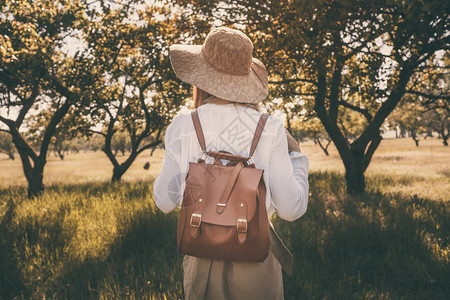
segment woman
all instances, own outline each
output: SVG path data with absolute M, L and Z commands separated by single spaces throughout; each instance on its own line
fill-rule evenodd
M 259 104 L 267 96 L 268 74 L 266 69 L 260 61 L 252 57 L 253 45 L 249 38 L 238 30 L 221 27 L 210 31 L 203 45 L 172 45 L 170 49 L 170 57 L 173 69 L 180 79 L 194 86 L 194 105 L 199 114 L 208 150 L 222 150 L 242 156 L 248 156 L 251 142 L 258 121 L 261 115 Z M 283 288 L 281 266 L 289 273 L 290 255 L 272 230 L 271 243 L 269 255 L 263 263 L 231 262 L 186 256 L 183 263 L 184 275 L 184 287 L 186 299 L 283 299 Z M 266 205 L 269 217 L 275 212 L 283 219 L 292 221 L 300 217 L 306 212 L 308 191 L 308 158 L 301 153 L 297 142 L 285 131 L 282 120 L 271 116 L 267 121 L 253 158 L 256 168 L 264 169 L 264 180 L 267 188 Z M 179 113 L 167 129 L 165 137 L 165 155 L 161 172 L 154 183 L 154 196 L 156 204 L 163 212 L 168 213 L 181 204 L 189 162 L 196 162 L 202 152 L 196 136 L 190 113 Z

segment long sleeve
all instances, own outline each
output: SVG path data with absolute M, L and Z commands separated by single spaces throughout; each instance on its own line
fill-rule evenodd
M 292 152 L 288 155 L 288 149 L 286 135 L 282 123 L 280 123 L 272 146 L 272 150 L 270 156 L 269 169 L 270 187 L 273 205 L 279 217 L 288 221 L 292 221 L 302 216 L 307 210 L 309 186 L 308 181 L 308 175 L 309 163 L 308 159 L 305 155 L 298 152 Z
M 165 137 L 165 152 L 162 169 L 158 176 L 155 180 L 153 186 L 153 193 L 155 202 L 158 208 L 165 213 L 168 213 L 176 208 L 181 202 L 182 197 L 181 186 L 182 173 L 181 168 L 181 141 L 179 135 L 179 116 L 176 116 L 166 130 Z

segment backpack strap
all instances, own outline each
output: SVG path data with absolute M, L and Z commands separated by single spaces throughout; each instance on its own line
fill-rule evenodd
M 262 133 L 269 115 L 269 114 L 264 113 L 266 114 L 262 114 L 257 125 L 254 136 L 252 142 L 249 154 L 250 158 L 252 157 L 256 148 Z
M 244 167 L 244 165 L 242 162 L 238 162 L 234 167 L 232 173 L 231 173 L 229 178 L 225 189 L 220 200 L 217 204 L 216 211 L 220 215 L 224 210 L 227 205 L 227 203 L 239 176 L 240 173 Z
M 257 125 L 251 145 L 249 156 L 252 157 L 254 152 L 256 148 L 262 133 L 269 115 L 270 114 L 262 114 Z M 206 144 L 199 117 L 197 109 L 196 109 L 191 112 L 191 115 L 198 140 L 201 147 L 202 151 L 206 151 Z
M 197 109 L 196 109 L 191 112 L 191 116 L 193 120 L 193 122 L 197 137 L 201 147 L 202 151 L 206 151 L 206 145 L 204 136 L 199 118 Z

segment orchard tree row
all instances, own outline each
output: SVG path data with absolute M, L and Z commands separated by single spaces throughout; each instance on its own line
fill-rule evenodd
M 292 0 L 263 0 L 253 1 L 233 0 L 197 1 L 174 0 L 177 4 L 187 8 L 191 18 L 203 21 L 198 24 L 218 22 L 239 27 L 247 33 L 255 43 L 256 55 L 268 65 L 272 87 L 272 97 L 290 101 L 296 112 L 306 111 L 310 115 L 318 118 L 336 147 L 343 162 L 348 192 L 365 192 L 365 172 L 382 139 L 381 128 L 388 117 L 402 101 L 411 103 L 413 95 L 420 96 L 423 104 L 448 109 L 449 101 L 448 80 L 450 40 L 450 2 L 437 0 L 379 0 L 322 0 L 314 1 Z M 364 128 L 355 136 L 346 134 L 352 129 L 343 127 L 342 119 L 357 115 Z M 203 32 L 200 25 L 195 31 Z M 425 81 L 426 76 L 435 78 Z
M 171 72 L 167 54 L 169 45 L 177 41 L 177 16 L 162 5 L 147 6 L 143 1 L 7 1 L 0 2 L 1 15 L 0 24 L 0 97 L 2 130 L 10 135 L 20 158 L 29 187 L 29 196 L 38 195 L 43 189 L 43 173 L 50 145 L 80 134 L 85 136 L 100 135 L 104 141 L 102 149 L 113 165 L 113 181 L 119 180 L 140 153 L 161 144 L 165 128 L 182 104 L 186 90 Z M 130 150 L 127 158 L 121 163 L 117 160 L 113 140 L 116 133 L 127 133 L 130 143 Z
M 168 58 L 168 46 L 173 43 L 201 43 L 212 26 L 224 25 L 237 28 L 249 35 L 255 45 L 254 55 L 266 63 L 270 76 L 270 95 L 265 103 L 268 109 L 282 109 L 288 116 L 287 128 L 293 131 L 298 125 L 302 131 L 309 121 L 320 130 L 316 140 L 326 152 L 328 142 L 323 142 L 327 137 L 335 144 L 345 167 L 348 192 L 365 192 L 365 172 L 382 139 L 381 130 L 386 123 L 401 130 L 417 116 L 407 121 L 405 112 L 436 115 L 435 120 L 447 120 L 440 135 L 448 138 L 450 21 L 449 17 L 450 3 L 437 0 L 356 0 L 329 0 L 307 1 L 295 0 L 221 1 L 185 0 L 147 1 L 130 0 L 24 1 L 2 0 L 0 5 L 0 122 L 4 124 L 3 130 L 10 135 L 21 160 L 31 196 L 43 191 L 43 171 L 50 144 L 76 136 L 102 136 L 102 149 L 113 165 L 113 181 L 119 180 L 139 154 L 160 144 L 166 128 L 174 114 L 183 106 L 190 89 L 175 79 Z M 119 163 L 113 145 L 114 135 L 126 133 L 131 147 L 124 162 Z M 30 135 L 39 141 L 30 142 Z

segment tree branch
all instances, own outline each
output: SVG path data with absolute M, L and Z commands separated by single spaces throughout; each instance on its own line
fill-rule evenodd
M 337 123 L 332 121 L 330 117 L 327 113 L 325 105 L 326 92 L 327 88 L 326 75 L 326 70 L 324 65 L 319 62 L 318 69 L 318 82 L 317 89 L 318 91 L 316 96 L 315 101 L 314 109 L 325 128 L 329 136 L 333 141 L 343 161 L 346 166 L 350 160 L 351 156 L 350 148 L 347 140 L 342 133 L 337 124 Z
M 269 84 L 287 84 L 295 82 L 305 82 L 314 84 L 318 84 L 316 83 L 318 82 L 313 80 L 307 79 L 295 78 L 297 79 L 286 79 L 279 81 L 268 81 Z
M 318 94 L 316 93 L 308 93 L 296 92 L 292 92 L 293 95 L 306 96 L 315 96 Z
M 351 104 L 345 101 L 341 100 L 340 99 L 339 104 L 354 111 L 361 113 L 369 122 L 371 121 L 373 117 L 367 109 L 364 109 L 357 106 Z
M 382 139 L 382 137 L 379 133 L 371 142 L 364 156 L 364 160 L 363 171 L 365 171 L 369 165 L 372 158 Z
M 1 121 L 7 125 L 9 129 L 9 131 L 5 131 L 11 134 L 14 143 L 18 151 L 21 156 L 26 156 L 30 157 L 33 161 L 36 161 L 38 157 L 34 149 L 33 148 L 25 139 L 15 126 L 15 125 L 14 121 L 0 116 L 0 121 Z
M 370 141 L 377 133 L 385 120 L 389 114 L 393 111 L 405 93 L 405 89 L 411 76 L 414 72 L 414 67 L 410 65 L 404 65 L 400 72 L 399 77 L 388 98 L 381 106 L 360 136 L 355 142 L 359 147 L 366 148 L 366 146 Z
M 340 95 L 343 63 L 339 60 L 337 60 L 336 65 L 334 69 L 332 78 L 331 83 L 329 100 L 330 104 L 329 111 L 328 115 L 329 115 L 332 121 L 336 122 L 338 113 Z
M 430 99 L 440 100 L 438 99 L 446 100 L 450 100 L 450 95 L 446 94 L 435 95 L 433 94 L 429 94 L 417 91 L 411 90 L 407 90 L 406 93 L 411 94 L 412 94 L 424 97 Z
M 15 122 L 15 125 L 18 129 L 21 125 L 26 115 L 31 108 L 39 94 L 39 90 L 38 88 L 34 88 L 31 95 L 28 99 L 24 99 L 22 100 L 23 104 L 22 108 L 20 110 Z
M 140 148 L 137 152 L 137 154 L 139 154 L 146 150 L 154 147 L 158 145 L 163 141 L 161 140 L 157 140 Z

